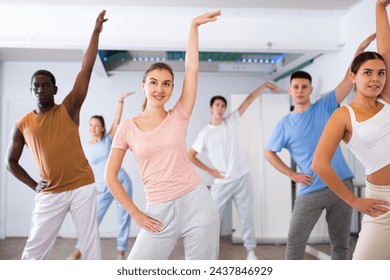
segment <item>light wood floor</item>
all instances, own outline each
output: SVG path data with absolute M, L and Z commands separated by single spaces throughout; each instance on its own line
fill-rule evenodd
M 12 237 L 13 238 L 0 239 L 0 260 L 16 260 L 20 259 L 26 240 L 26 238 Z M 246 249 L 240 244 L 232 244 L 230 237 L 221 237 L 220 246 L 220 251 L 219 260 L 241 260 L 246 258 Z M 255 251 L 260 260 L 283 260 L 285 252 L 285 245 L 258 244 Z M 67 258 L 73 250 L 76 240 L 77 239 L 65 238 L 58 238 L 49 259 L 54 260 L 63 260 Z M 116 242 L 115 238 L 101 238 L 102 254 L 102 260 L 116 260 Z M 170 257 L 171 260 L 180 260 L 184 259 L 183 244 L 179 242 L 172 253 Z M 314 244 L 313 247 L 328 255 L 330 251 L 330 244 Z M 350 251 L 353 252 L 354 246 L 356 242 L 356 237 L 352 236 L 351 239 L 351 247 Z M 305 259 L 314 260 L 318 258 L 306 253 L 305 255 Z M 136 238 L 129 238 L 129 242 L 128 247 L 131 248 Z

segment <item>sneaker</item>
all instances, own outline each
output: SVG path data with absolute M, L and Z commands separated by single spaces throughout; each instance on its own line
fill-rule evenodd
M 248 254 L 246 260 L 258 260 L 258 259 L 254 251 L 248 251 Z
M 65 259 L 68 260 L 81 260 L 81 255 L 79 258 L 75 258 L 72 253 L 71 255 L 70 255 Z
M 117 260 L 124 260 L 124 256 L 120 255 L 117 255 Z

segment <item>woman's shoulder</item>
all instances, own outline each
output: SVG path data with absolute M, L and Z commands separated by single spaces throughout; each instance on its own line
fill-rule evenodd
M 348 118 L 350 114 L 347 106 L 350 106 L 350 104 L 346 105 L 341 106 L 335 110 L 331 116 L 331 118 L 335 118 L 339 120 L 341 122 L 345 120 L 345 118 Z

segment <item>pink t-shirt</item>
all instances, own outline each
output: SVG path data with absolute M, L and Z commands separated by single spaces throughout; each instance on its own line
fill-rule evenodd
M 143 182 L 148 204 L 165 202 L 180 197 L 198 187 L 201 183 L 201 178 L 195 171 L 193 165 L 188 158 L 185 139 L 189 119 L 189 115 L 183 108 L 179 101 L 174 108 L 168 112 L 167 116 L 153 131 L 141 131 L 136 125 L 133 119 L 129 119 L 120 124 L 113 139 L 112 148 L 129 149 L 133 152 Z

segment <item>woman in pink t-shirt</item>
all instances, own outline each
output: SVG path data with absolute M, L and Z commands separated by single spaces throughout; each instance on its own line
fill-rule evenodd
M 165 106 L 172 94 L 174 85 L 174 76 L 171 67 L 164 63 L 154 63 L 146 71 L 141 85 L 147 101 L 143 112 L 139 115 L 123 122 L 119 127 L 114 137 L 111 152 L 107 163 L 105 175 L 107 185 L 114 196 L 128 212 L 141 229 L 136 241 L 127 259 L 168 259 L 178 240 L 183 239 L 186 259 L 217 259 L 219 248 L 219 217 L 215 206 L 206 186 L 202 184 L 201 180 L 187 156 L 185 139 L 188 123 L 195 101 L 197 90 L 199 61 L 198 38 L 198 27 L 203 24 L 216 21 L 221 12 L 215 11 L 194 18 L 191 23 L 185 61 L 185 72 L 181 96 L 173 109 L 166 111 Z M 145 212 L 141 211 L 128 196 L 117 178 L 117 174 L 123 161 L 127 149 L 132 150 L 142 178 L 147 199 L 147 208 Z

